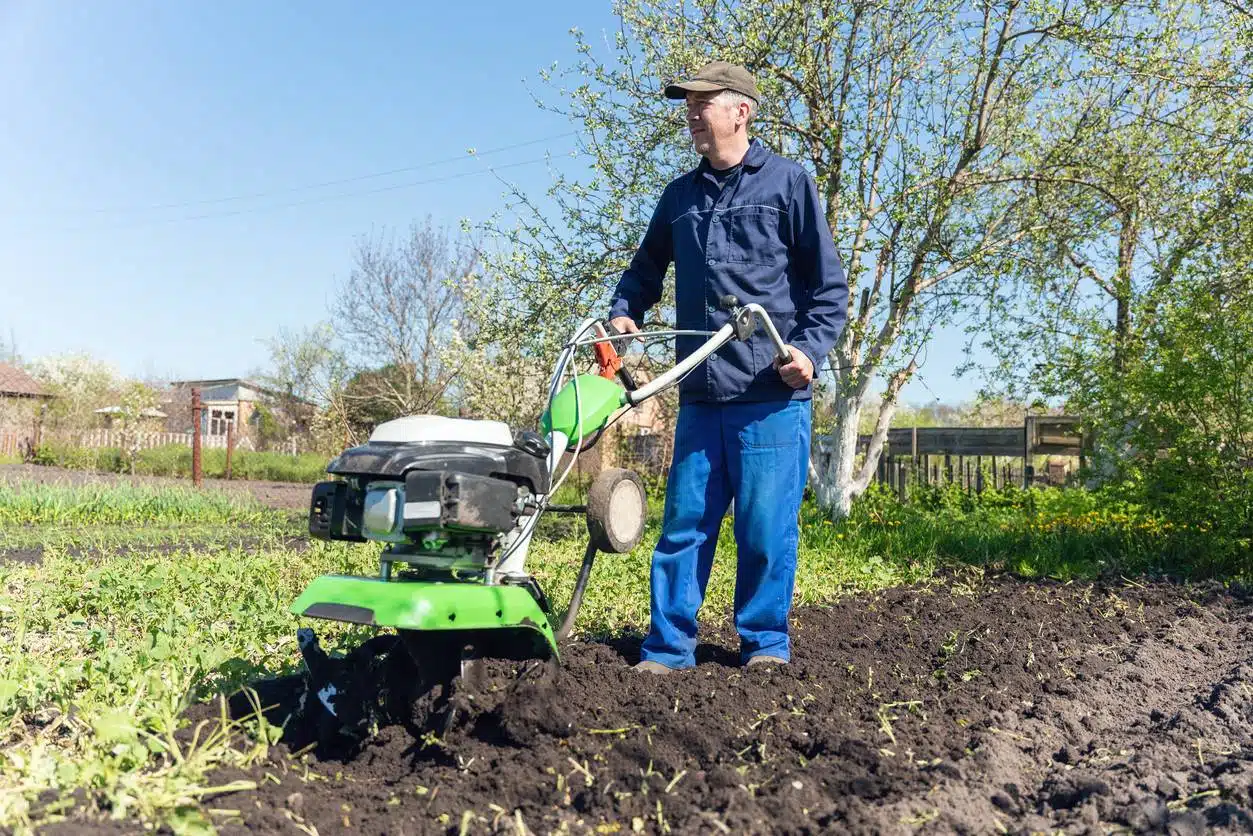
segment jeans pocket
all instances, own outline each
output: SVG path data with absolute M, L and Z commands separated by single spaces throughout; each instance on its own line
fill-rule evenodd
M 752 413 L 750 419 L 745 421 L 738 433 L 740 443 L 743 449 L 776 449 L 797 446 L 804 443 L 801 432 L 801 409 L 805 404 L 794 401 L 772 401 L 738 407 L 748 410 Z

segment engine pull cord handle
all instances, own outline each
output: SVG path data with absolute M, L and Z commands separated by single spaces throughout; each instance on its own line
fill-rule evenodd
M 599 342 L 594 344 L 593 349 L 597 360 L 600 376 L 611 381 L 615 376 L 621 381 L 628 392 L 637 388 L 635 381 L 620 356 L 611 342 Z M 606 322 L 598 322 L 595 327 L 596 336 L 601 338 L 621 335 L 613 325 Z
M 728 294 L 721 297 L 720 304 L 722 308 L 730 313 L 737 339 L 746 341 L 755 329 L 757 318 L 752 311 L 742 306 L 736 296 Z M 782 339 L 769 316 L 763 312 L 760 318 L 771 340 L 775 346 L 777 356 L 782 364 L 790 363 L 792 359 L 791 353 Z

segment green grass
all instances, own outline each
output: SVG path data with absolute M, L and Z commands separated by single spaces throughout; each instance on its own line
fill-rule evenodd
M 180 719 L 189 704 L 261 677 L 293 671 L 299 663 L 294 631 L 301 622 L 285 609 L 311 579 L 328 572 L 376 573 L 378 546 L 315 542 L 300 552 L 285 543 L 303 530 L 303 519 L 196 492 L 119 488 L 3 490 L 0 494 L 0 520 L 30 522 L 7 542 L 43 545 L 41 564 L 0 564 L 0 818 L 19 828 L 56 816 L 77 790 L 88 808 L 170 825 L 177 832 L 203 832 L 206 815 L 197 804 L 214 770 L 225 765 L 246 766 L 263 753 L 276 732 L 258 720 L 209 722 L 191 743 Z M 1186 576 L 1218 574 L 1248 578 L 1248 566 L 1231 557 L 1240 544 L 1223 545 L 1207 531 L 1178 529 L 1145 511 L 1084 494 L 1036 491 L 987 494 L 978 502 L 948 490 L 901 507 L 878 491 L 861 503 L 851 519 L 832 524 L 809 504 L 804 509 L 796 588 L 797 605 L 820 604 L 854 592 L 930 580 L 941 567 L 975 566 L 1057 578 L 1187 569 Z M 659 532 L 661 497 L 653 492 L 648 532 L 633 554 L 599 556 L 575 631 L 586 636 L 647 627 L 649 557 Z M 583 522 L 577 515 L 544 519 L 529 561 L 560 615 L 571 592 L 582 555 Z M 732 520 L 724 521 L 702 620 L 729 616 L 734 585 Z M 329 649 L 349 647 L 369 631 L 319 621 L 318 630 Z
M 232 546 L 245 547 L 289 541 L 293 536 L 292 517 L 285 514 L 275 514 L 260 521 L 243 524 L 235 522 L 221 523 L 188 522 L 178 523 L 150 523 L 139 525 L 131 523 L 82 525 L 76 524 L 47 524 L 0 528 L 0 560 L 5 550 L 20 550 L 40 546 L 47 550 L 58 550 L 80 555 L 116 550 L 128 552 L 148 550 L 169 550 L 175 546 L 190 544 L 201 546 Z
M 232 478 L 287 482 L 312 483 L 325 478 L 326 456 L 314 454 L 287 455 L 283 453 L 236 450 L 232 456 Z M 119 448 L 83 448 L 57 444 L 44 444 L 38 449 L 34 463 L 71 469 L 124 473 L 131 473 L 131 467 Z M 192 453 L 190 447 L 179 445 L 166 445 L 138 452 L 134 465 L 134 475 L 191 478 Z M 225 478 L 226 451 L 218 448 L 204 448 L 202 452 L 202 470 L 206 478 Z
M 278 514 L 247 495 L 180 487 L 156 487 L 126 484 L 73 486 L 30 484 L 19 487 L 0 484 L 0 525 L 85 524 L 138 524 L 176 522 L 228 523 L 256 523 Z
M 1176 522 L 1155 509 L 1108 494 L 1071 490 L 1009 488 L 972 496 L 954 487 L 919 491 L 912 502 L 902 506 L 885 491 L 875 491 L 860 502 L 850 520 L 838 526 L 825 525 L 812 511 L 806 525 L 808 541 L 821 550 L 835 536 L 858 542 L 868 560 L 879 555 L 884 562 L 898 567 L 919 561 L 934 566 L 965 564 L 1012 572 L 1023 577 L 1045 577 L 1063 580 L 1111 575 L 1148 575 L 1190 580 L 1217 578 L 1245 582 L 1253 581 L 1253 548 L 1248 537 L 1224 529 L 1218 521 Z

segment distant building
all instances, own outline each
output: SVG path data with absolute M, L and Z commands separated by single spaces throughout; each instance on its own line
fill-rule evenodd
M 8 363 L 0 363 L 0 430 L 32 432 L 40 411 L 40 407 L 53 397 L 41 385 L 22 369 Z
M 199 387 L 202 406 L 201 431 L 207 436 L 226 436 L 229 428 L 233 426 L 237 435 L 251 435 L 259 419 L 257 407 L 263 404 L 271 406 L 291 400 L 251 380 L 239 378 L 169 381 L 170 389 L 162 399 L 161 409 L 169 415 L 166 424 L 168 430 L 174 432 L 188 432 L 192 431 L 190 409 L 190 389 Z M 295 398 L 300 405 L 306 403 Z
M 13 455 L 30 446 L 38 444 L 41 429 L 43 408 L 54 396 L 46 390 L 26 372 L 12 364 L 0 363 L 0 455 Z

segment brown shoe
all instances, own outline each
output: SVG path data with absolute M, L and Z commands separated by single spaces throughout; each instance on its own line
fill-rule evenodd
M 639 673 L 649 673 L 659 675 L 671 674 L 675 670 L 655 661 L 646 660 L 638 663 L 632 667 L 632 670 Z
M 780 657 L 767 654 L 759 654 L 749 658 L 744 667 L 752 667 L 762 665 L 784 665 L 788 664 L 787 660 Z

